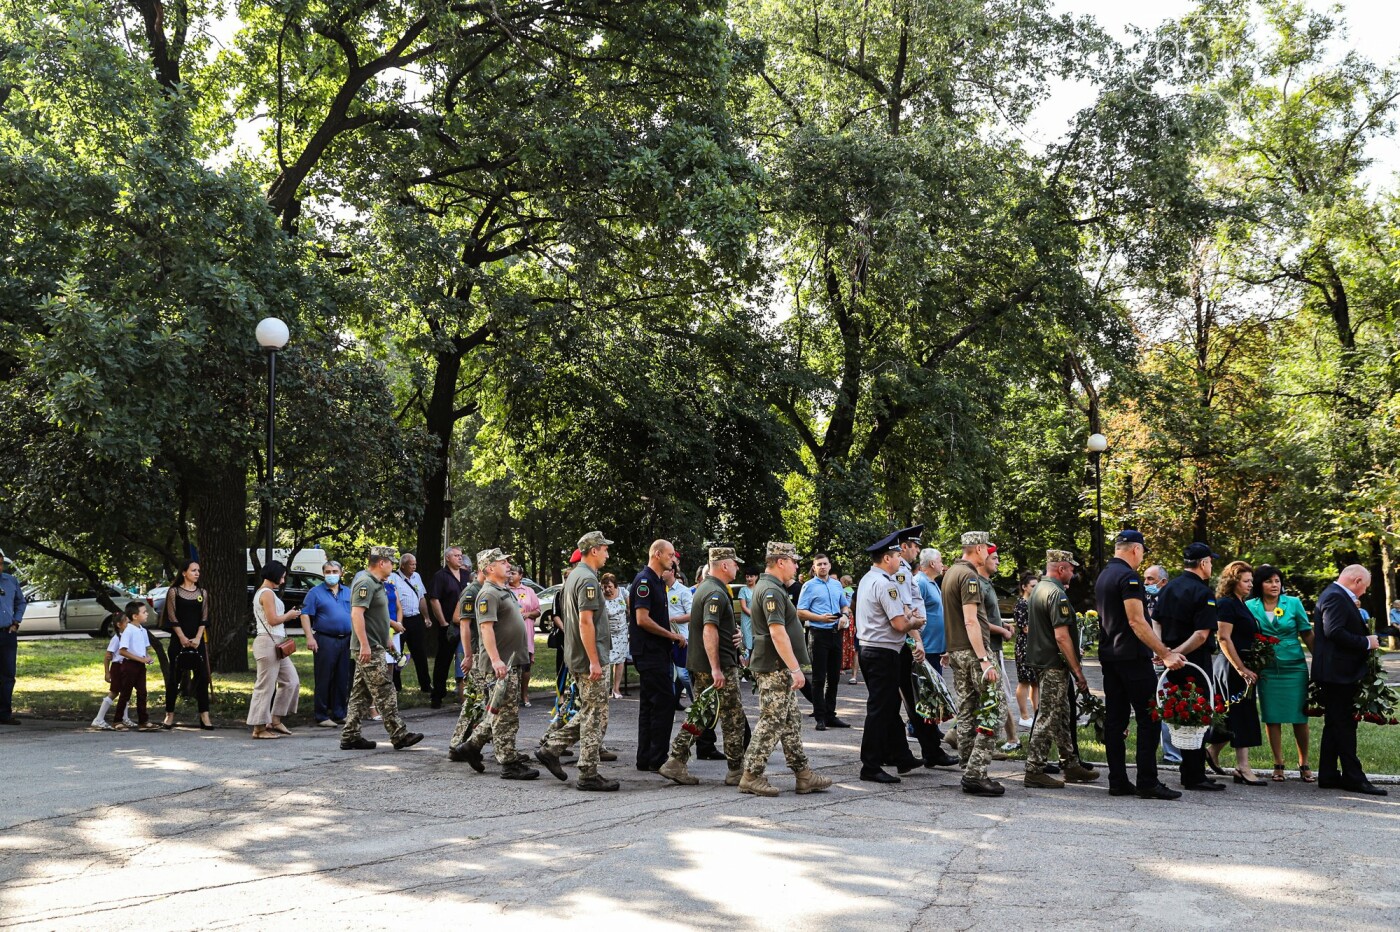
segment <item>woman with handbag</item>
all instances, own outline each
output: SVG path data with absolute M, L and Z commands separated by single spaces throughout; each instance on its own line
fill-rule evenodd
M 175 584 L 168 589 L 163 611 L 162 627 L 170 632 L 171 658 L 166 697 L 166 716 L 161 728 L 171 730 L 176 724 L 175 710 L 182 683 L 187 672 L 191 678 L 193 695 L 197 703 L 201 729 L 211 731 L 209 675 L 206 640 L 209 611 L 208 593 L 198 585 L 201 570 L 198 561 L 187 559 L 180 566 Z
M 1266 786 L 1266 781 L 1257 778 L 1250 764 L 1250 749 L 1261 746 L 1263 742 L 1255 690 L 1259 673 L 1248 664 L 1254 661 L 1253 645 L 1260 626 L 1245 604 L 1253 585 L 1253 567 L 1245 561 L 1236 560 L 1227 565 L 1222 572 L 1217 587 L 1217 635 L 1222 653 L 1228 662 L 1226 690 L 1229 697 L 1237 697 L 1229 705 L 1225 720 L 1230 732 L 1229 744 L 1235 749 L 1237 765 L 1233 773 L 1234 783 L 1252 786 Z M 1213 738 L 1214 759 L 1218 760 L 1219 742 Z
M 282 717 L 296 710 L 299 696 L 299 677 L 289 655 L 295 650 L 295 642 L 286 636 L 284 624 L 299 617 L 299 610 L 286 611 L 277 591 L 285 583 L 286 569 L 279 561 L 271 561 L 264 567 L 261 586 L 255 592 L 253 611 L 257 630 L 253 645 L 253 654 L 256 665 L 256 678 L 246 723 L 253 727 L 252 737 L 256 739 L 273 739 L 292 734 L 282 722 Z

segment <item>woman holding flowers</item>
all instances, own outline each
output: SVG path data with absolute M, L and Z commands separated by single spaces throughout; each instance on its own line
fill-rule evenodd
M 1222 572 L 1217 587 L 1217 634 L 1222 652 L 1230 664 L 1227 686 L 1227 726 L 1232 734 L 1230 742 L 1236 753 L 1235 783 L 1256 786 L 1266 785 L 1266 781 L 1257 779 L 1250 765 L 1248 749 L 1262 745 L 1262 736 L 1254 687 L 1258 679 L 1256 653 L 1256 638 L 1260 627 L 1243 601 L 1252 593 L 1253 569 L 1247 562 L 1237 560 L 1228 564 Z
M 1279 639 L 1273 647 L 1273 660 L 1260 668 L 1257 687 L 1261 717 L 1265 725 L 1274 760 L 1273 781 L 1284 782 L 1281 729 L 1283 724 L 1292 725 L 1298 753 L 1300 778 L 1305 782 L 1315 782 L 1308 761 L 1310 740 L 1308 718 L 1305 710 L 1309 667 L 1302 647 L 1313 648 L 1313 628 L 1300 599 L 1283 593 L 1283 578 L 1278 568 L 1265 564 L 1254 573 L 1253 597 L 1245 604 L 1257 622 L 1261 635 Z

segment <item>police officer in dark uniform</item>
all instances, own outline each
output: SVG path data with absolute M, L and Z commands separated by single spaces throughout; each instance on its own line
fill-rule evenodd
M 655 772 L 667 761 L 676 704 L 672 681 L 672 648 L 677 644 L 685 646 L 686 638 L 672 630 L 669 619 L 667 588 L 661 577 L 663 571 L 674 566 L 676 550 L 668 540 L 657 540 L 650 546 L 648 564 L 634 577 L 627 606 L 630 653 L 640 677 L 638 731 L 637 770 Z
M 1167 648 L 1153 631 L 1145 615 L 1143 585 L 1136 571 L 1146 552 L 1145 539 L 1138 530 L 1122 530 L 1114 541 L 1114 556 L 1101 571 L 1095 585 L 1095 598 L 1100 617 L 1100 658 L 1105 696 L 1105 750 L 1108 764 L 1110 794 L 1117 796 L 1136 794 L 1143 799 L 1178 799 L 1182 794 L 1163 785 L 1158 778 L 1156 760 L 1161 728 L 1149 715 L 1155 703 L 1156 677 L 1151 660 L 1155 653 L 1169 670 L 1182 667 L 1185 658 Z M 1137 718 L 1136 786 L 1129 780 L 1126 768 L 1126 734 L 1130 713 Z
M 1184 572 L 1169 581 L 1157 596 L 1153 619 L 1160 625 L 1162 641 L 1200 670 L 1184 667 L 1167 673 L 1168 682 L 1185 687 L 1187 676 L 1194 677 L 1198 684 L 1211 673 L 1217 623 L 1216 598 L 1209 585 L 1214 555 L 1208 545 L 1196 541 L 1186 548 L 1183 555 Z M 1226 786 L 1206 776 L 1206 751 L 1204 746 L 1195 750 L 1181 748 L 1180 777 L 1184 789 L 1201 791 L 1222 791 Z

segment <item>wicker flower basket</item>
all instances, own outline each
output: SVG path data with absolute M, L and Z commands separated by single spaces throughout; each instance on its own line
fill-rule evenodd
M 1204 744 L 1209 725 L 1187 726 L 1166 723 L 1173 745 L 1180 749 L 1191 750 L 1199 750 Z M 1201 675 L 1201 681 L 1205 683 L 1208 691 L 1208 705 L 1214 707 L 1215 701 L 1215 689 L 1210 677 L 1198 666 L 1189 662 L 1185 665 L 1197 670 Z M 1166 694 L 1167 673 L 1165 670 L 1160 677 L 1157 686 L 1157 699 L 1158 709 L 1162 708 Z

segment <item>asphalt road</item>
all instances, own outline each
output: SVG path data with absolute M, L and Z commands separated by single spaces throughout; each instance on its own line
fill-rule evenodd
M 829 793 L 798 797 L 777 753 L 769 772 L 783 796 L 761 800 L 722 786 L 723 762 L 691 763 L 703 785 L 681 788 L 634 767 L 636 696 L 612 703 L 608 742 L 621 756 L 603 771 L 623 781 L 618 794 L 583 794 L 545 774 L 535 783 L 502 782 L 493 763 L 483 776 L 444 759 L 453 716 L 422 710 L 412 720 L 429 738 L 410 751 L 341 752 L 334 729 L 308 729 L 278 741 L 250 741 L 243 730 L 107 734 L 36 722 L 0 731 L 0 782 L 9 798 L 0 819 L 0 927 L 19 929 L 403 929 L 444 921 L 539 929 L 910 929 L 1051 927 L 1104 930 L 1225 927 L 1387 930 L 1400 926 L 1400 795 L 1372 799 L 1288 783 L 1160 803 L 1109 797 L 1101 785 L 1056 791 L 1023 789 L 1015 762 L 995 765 L 1009 792 L 994 801 L 964 796 L 952 771 L 920 771 L 891 789 L 857 781 L 858 728 L 803 734 L 815 766 L 838 781 Z M 521 747 L 533 747 L 548 713 L 538 702 L 524 714 Z M 864 690 L 842 683 L 841 715 L 859 724 Z

